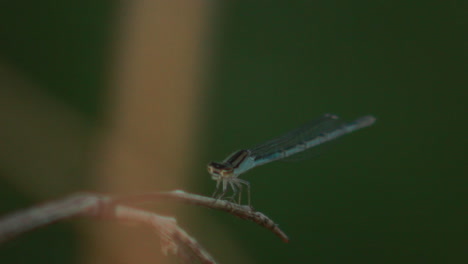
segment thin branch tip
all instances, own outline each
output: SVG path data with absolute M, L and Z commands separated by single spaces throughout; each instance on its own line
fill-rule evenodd
M 227 212 L 240 218 L 252 221 L 268 229 L 280 238 L 283 242 L 288 243 L 289 239 L 285 233 L 281 230 L 275 222 L 264 214 L 247 205 L 241 205 L 224 200 L 214 198 L 186 192 L 182 190 L 172 190 L 174 191 L 151 193 L 131 196 L 120 200 L 125 203 L 132 203 L 146 202 L 160 199 L 162 198 L 201 206 L 213 209 Z

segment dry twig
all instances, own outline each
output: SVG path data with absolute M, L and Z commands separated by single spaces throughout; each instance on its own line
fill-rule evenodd
M 162 249 L 164 253 L 171 252 L 180 256 L 191 255 L 183 250 L 188 248 L 202 263 L 216 263 L 210 254 L 192 237 L 177 225 L 175 218 L 163 216 L 129 206 L 132 204 L 154 202 L 163 199 L 168 199 L 225 211 L 243 219 L 250 220 L 270 230 L 285 242 L 289 241 L 288 237 L 270 218 L 248 206 L 240 205 L 226 201 L 184 192 L 176 189 L 175 191 L 145 194 L 114 198 L 86 193 L 75 194 L 61 200 L 49 202 L 42 205 L 23 210 L 4 217 L 0 219 L 0 243 L 36 228 L 41 227 L 65 219 L 80 216 L 94 217 L 141 224 L 149 226 L 160 236 L 162 243 Z
M 193 238 L 186 232 L 178 226 L 175 219 L 170 217 L 161 216 L 154 213 L 118 204 L 108 197 L 91 194 L 83 193 L 73 195 L 61 200 L 49 202 L 45 204 L 20 211 L 4 217 L 0 221 L 0 243 L 24 233 L 43 226 L 62 220 L 73 217 L 82 216 L 95 217 L 113 220 L 123 223 L 132 222 L 149 226 L 159 234 L 161 239 L 162 249 L 164 253 L 170 252 L 176 254 L 184 254 L 184 252 L 180 252 L 181 245 L 185 245 L 202 263 L 211 264 L 216 263 L 209 253 Z
M 122 197 L 115 200 L 119 203 L 130 204 L 152 202 L 163 198 L 193 204 L 227 212 L 243 219 L 250 220 L 270 230 L 285 242 L 289 242 L 289 238 L 278 226 L 274 221 L 262 213 L 255 210 L 249 206 L 236 204 L 225 200 L 221 200 L 209 197 L 189 193 L 179 190 L 167 192 L 159 192 L 144 194 L 134 195 L 126 197 Z

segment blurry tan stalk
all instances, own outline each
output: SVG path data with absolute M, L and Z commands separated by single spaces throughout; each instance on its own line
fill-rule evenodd
M 191 174 L 187 169 L 194 152 L 195 132 L 200 129 L 201 81 L 202 71 L 206 66 L 203 60 L 203 41 L 208 34 L 209 1 L 201 0 L 176 0 L 168 1 L 162 0 L 140 1 L 125 1 L 120 12 L 115 53 L 115 63 L 112 69 L 108 113 L 111 135 L 103 135 L 104 141 L 96 161 L 97 187 L 99 191 L 116 194 L 163 190 L 178 188 L 184 189 L 188 186 L 186 177 Z M 105 262 L 118 263 L 169 263 L 170 259 L 162 255 L 159 249 L 159 239 L 147 230 L 126 229 L 119 226 L 99 225 L 91 225 L 92 231 L 84 245 L 84 252 L 94 252 L 83 259 L 83 263 L 101 263 Z M 180 209 L 171 203 L 162 211 L 175 216 L 180 215 Z

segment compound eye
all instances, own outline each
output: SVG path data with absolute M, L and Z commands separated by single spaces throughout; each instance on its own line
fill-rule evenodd
M 215 162 L 212 166 L 217 169 L 221 169 L 225 168 L 225 165 L 216 163 Z
M 211 167 L 215 169 L 222 170 L 220 169 L 225 169 L 226 167 L 226 165 L 220 163 L 214 162 L 210 162 L 208 165 L 208 167 Z

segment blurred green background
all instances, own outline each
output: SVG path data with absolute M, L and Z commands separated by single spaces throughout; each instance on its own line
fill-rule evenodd
M 194 174 L 202 179 L 196 191 L 210 194 L 214 186 L 204 169 L 208 160 L 221 160 L 232 151 L 260 143 L 329 111 L 349 120 L 368 114 L 376 116 L 378 121 L 374 126 L 345 137 L 318 158 L 296 163 L 275 163 L 255 169 L 243 177 L 251 182 L 253 206 L 277 221 L 292 241 L 287 244 L 253 224 L 216 212 L 210 212 L 231 231 L 226 236 L 239 240 L 255 263 L 460 263 L 468 261 L 468 235 L 466 142 L 467 32 L 467 2 L 450 1 L 249 1 L 218 4 L 215 13 L 212 61 L 204 109 L 206 119 L 202 138 L 203 146 Z M 40 89 L 82 113 L 91 128 L 100 121 L 105 66 L 116 7 L 112 1 L 55 2 L 51 1 L 10 1 L 0 6 L 0 58 L 32 79 Z M 73 263 L 76 258 L 75 240 L 80 236 L 74 233 L 70 223 L 63 223 L 35 231 L 2 246 L 0 252 L 0 263 Z M 30 205 L 35 202 L 25 194 L 14 191 L 14 185 L 0 177 L 0 214 Z M 229 263 L 229 257 L 210 252 L 222 263 Z M 217 242 L 197 237 L 208 249 Z M 198 234 L 209 232 L 209 227 L 202 227 Z

